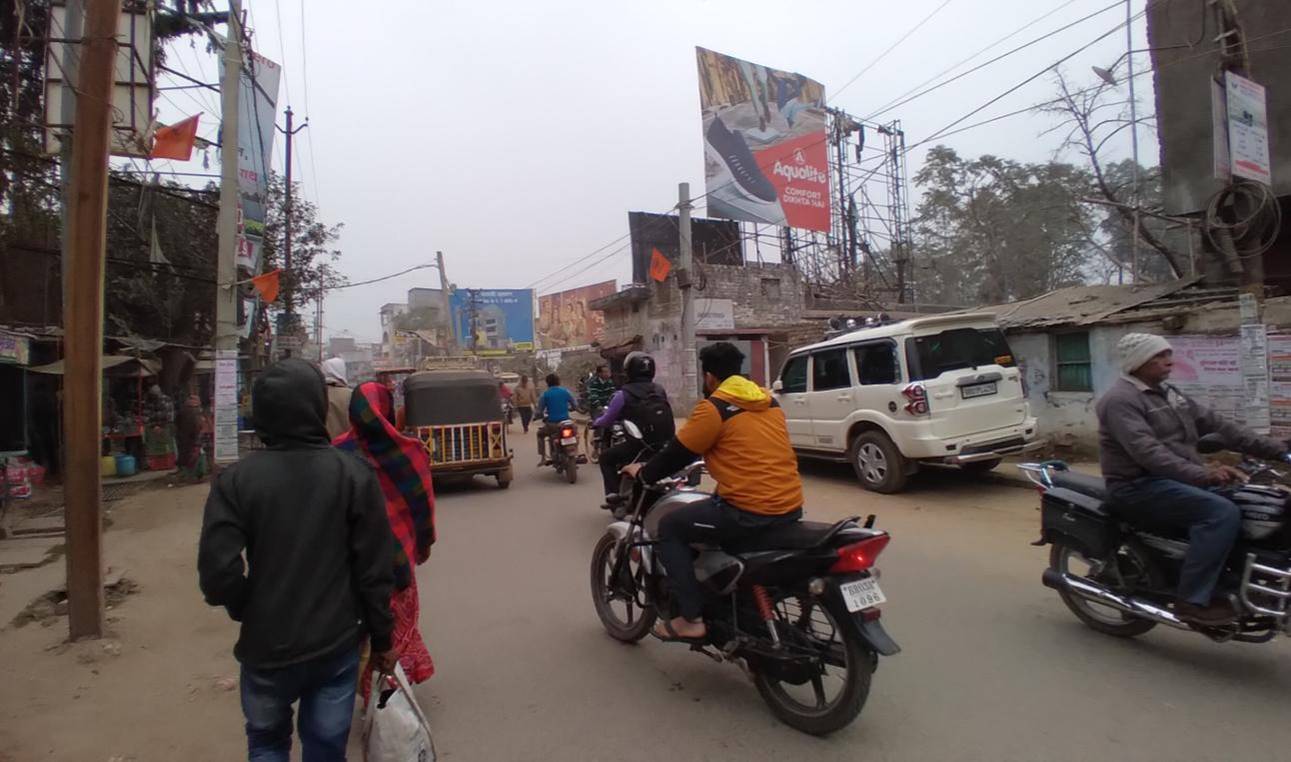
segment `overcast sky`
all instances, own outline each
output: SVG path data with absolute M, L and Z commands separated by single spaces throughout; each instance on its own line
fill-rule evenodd
M 326 222 L 344 222 L 342 271 L 357 282 L 433 261 L 436 249 L 444 251 L 451 282 L 470 288 L 522 288 L 626 233 L 628 210 L 665 211 L 676 202 L 677 182 L 688 181 L 696 197 L 704 192 L 702 144 L 694 46 L 698 45 L 772 67 L 799 72 L 823 83 L 830 103 L 863 117 L 932 76 L 1046 13 L 1053 14 L 960 69 L 970 66 L 1108 6 L 1112 0 L 953 0 L 840 94 L 839 89 L 945 0 L 905 0 L 899 3 L 809 0 L 791 3 L 756 0 L 619 2 L 395 1 L 373 4 L 320 0 L 247 0 L 258 51 L 285 66 L 279 102 L 311 122 L 299 139 L 294 170 Z M 922 140 L 1125 21 L 1121 5 L 881 117 L 901 119 L 910 145 Z M 1043 116 L 1023 115 L 948 137 L 944 142 L 966 156 L 991 153 L 1021 160 L 1046 160 L 1060 142 Z M 337 293 L 325 301 L 327 332 L 379 339 L 378 308 L 416 286 L 438 286 L 437 271 L 429 270 Z M 1077 84 L 1092 84 L 1091 65 L 1110 66 L 1127 47 L 1123 28 L 1063 65 Z M 1052 79 L 1047 74 L 965 121 L 965 125 L 1054 97 Z M 629 276 L 627 251 L 547 291 Z M 215 93 L 174 91 L 160 105 L 162 120 L 215 102 Z M 175 65 L 212 82 L 216 59 L 181 42 Z M 1156 136 L 1147 128 L 1140 131 L 1143 164 L 1156 164 Z M 1141 110 L 1153 110 L 1151 75 L 1136 78 Z M 928 145 L 909 154 L 909 176 L 915 176 Z M 1143 19 L 1134 22 L 1134 49 L 1146 48 Z M 284 165 L 281 136 L 274 150 L 274 166 Z M 203 122 L 202 135 L 216 132 L 214 119 Z M 1118 150 L 1128 156 L 1128 132 Z

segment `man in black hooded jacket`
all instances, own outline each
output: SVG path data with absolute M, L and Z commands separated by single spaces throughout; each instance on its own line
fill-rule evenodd
M 208 604 L 223 606 L 242 629 L 233 653 L 241 663 L 241 696 L 251 759 L 288 761 L 292 737 L 292 703 L 299 701 L 299 728 L 305 760 L 343 760 L 352 718 L 362 637 L 370 638 L 374 662 L 381 670 L 393 669 L 395 657 L 391 650 L 394 544 L 378 479 L 366 463 L 330 446 L 325 426 L 327 396 L 321 371 L 301 359 L 287 359 L 267 369 L 255 382 L 252 394 L 255 426 L 266 447 L 220 473 L 212 485 L 205 510 L 197 560 L 201 589 Z

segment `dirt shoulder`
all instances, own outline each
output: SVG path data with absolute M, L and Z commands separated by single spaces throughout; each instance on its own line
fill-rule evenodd
M 18 627 L 14 620 L 29 604 L 63 585 L 65 567 L 61 560 L 36 569 L 0 576 L 0 711 L 0 760 L 230 760 L 246 755 L 237 692 L 237 665 L 231 653 L 237 627 L 219 610 L 206 606 L 197 588 L 196 545 L 207 486 L 197 485 L 144 491 L 115 504 L 112 527 L 105 534 L 105 558 L 114 575 L 126 578 L 107 613 L 109 637 L 98 641 L 67 643 L 67 618 L 56 611 L 41 610 L 34 620 Z

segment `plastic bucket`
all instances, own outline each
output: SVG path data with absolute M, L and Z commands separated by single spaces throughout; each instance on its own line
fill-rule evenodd
M 135 475 L 137 471 L 137 464 L 134 456 L 126 454 L 119 454 L 115 456 L 116 466 L 116 474 L 122 477 L 126 477 Z
M 117 459 L 113 456 L 103 456 L 101 459 L 101 476 L 108 477 L 115 476 L 117 472 Z

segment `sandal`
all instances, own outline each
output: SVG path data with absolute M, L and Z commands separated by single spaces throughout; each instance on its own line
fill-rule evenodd
M 667 619 L 660 619 L 659 623 L 665 631 L 662 634 L 657 626 L 651 629 L 651 634 L 662 642 L 681 642 L 693 645 L 702 645 L 707 642 L 708 634 L 705 626 L 705 633 L 700 636 L 688 637 L 679 635 L 675 630 L 671 624 L 671 620 Z

